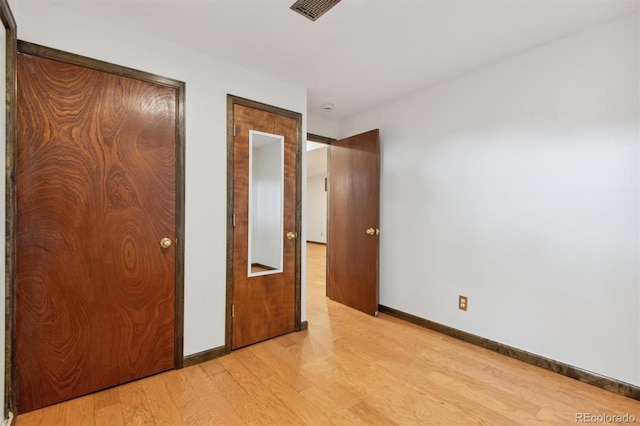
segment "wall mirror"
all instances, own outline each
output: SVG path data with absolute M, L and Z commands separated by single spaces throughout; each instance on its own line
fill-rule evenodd
M 248 277 L 278 273 L 282 272 L 283 258 L 283 202 L 284 180 L 284 136 L 272 134 L 251 130 L 249 136 L 249 203 L 248 236 Z

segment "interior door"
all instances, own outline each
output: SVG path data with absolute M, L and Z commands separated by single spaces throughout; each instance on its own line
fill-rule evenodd
M 173 368 L 175 359 L 176 293 L 176 88 L 148 82 L 59 61 L 22 53 L 18 57 L 18 89 L 16 290 L 14 378 L 18 412 L 24 412 Z
M 380 163 L 379 130 L 374 130 L 361 134 L 333 142 L 329 149 L 328 216 L 327 247 L 327 296 L 333 300 L 368 314 L 378 316 L 379 224 L 379 173 Z
M 295 330 L 299 319 L 299 249 L 298 196 L 299 118 L 237 103 L 233 107 L 234 136 L 233 141 L 233 202 L 232 299 L 231 303 L 232 325 L 232 350 Z

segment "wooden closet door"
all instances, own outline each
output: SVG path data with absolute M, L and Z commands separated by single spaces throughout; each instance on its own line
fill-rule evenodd
M 234 105 L 234 125 L 235 129 L 234 146 L 234 205 L 235 225 L 233 229 L 233 296 L 232 350 L 283 334 L 294 331 L 296 318 L 296 270 L 297 220 L 296 210 L 297 188 L 297 157 L 298 141 L 297 137 L 298 121 L 294 118 L 242 105 Z M 251 131 L 258 131 L 283 137 L 282 235 L 282 270 L 273 274 L 257 276 L 248 276 L 249 202 L 249 140 Z
M 17 223 L 16 333 L 14 367 L 18 412 L 24 412 L 173 368 L 174 364 L 175 302 L 175 245 L 161 247 L 161 240 L 176 242 L 176 89 L 67 63 L 20 53 L 18 58 Z

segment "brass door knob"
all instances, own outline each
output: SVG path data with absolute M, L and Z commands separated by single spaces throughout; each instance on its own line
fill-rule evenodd
M 287 239 L 291 240 L 296 238 L 297 236 L 298 235 L 294 232 L 288 232 L 286 235 Z
M 160 242 L 161 247 L 166 249 L 170 247 L 172 244 L 172 242 L 170 238 L 166 238 L 165 236 Z
M 376 230 L 373 228 L 368 228 L 366 231 L 367 235 L 374 235 L 376 234 Z

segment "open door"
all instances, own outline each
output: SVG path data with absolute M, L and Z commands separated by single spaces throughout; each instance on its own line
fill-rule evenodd
M 368 314 L 377 316 L 378 309 L 379 229 L 379 188 L 380 164 L 379 131 L 378 129 L 333 142 L 329 150 L 328 214 L 327 248 L 327 296 L 333 300 Z

